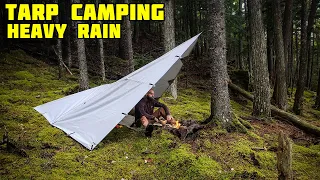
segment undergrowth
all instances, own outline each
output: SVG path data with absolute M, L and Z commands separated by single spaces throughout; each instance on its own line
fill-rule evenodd
M 49 66 L 42 62 L 29 56 L 22 51 L 18 50 L 8 54 L 1 54 L 0 95 L 0 136 L 7 130 L 12 141 L 25 150 L 29 157 L 25 158 L 5 150 L 5 146 L 1 146 L 0 153 L 0 179 L 137 179 L 277 179 L 276 153 L 268 149 L 277 146 L 277 133 L 262 133 L 263 125 L 253 125 L 248 122 L 242 123 L 246 128 L 246 133 L 229 133 L 223 129 L 216 127 L 201 130 L 194 141 L 182 141 L 165 130 L 156 129 L 152 138 L 146 138 L 142 132 L 133 131 L 125 127 L 112 130 L 98 146 L 93 151 L 89 151 L 72 139 L 68 137 L 60 130 L 51 126 L 44 117 L 35 111 L 33 107 L 68 95 L 77 92 L 78 88 L 77 76 L 66 75 L 61 81 L 57 79 L 58 70 L 54 67 Z M 210 115 L 210 94 L 204 91 L 192 89 L 179 89 L 179 95 L 177 100 L 172 99 L 167 93 L 161 100 L 169 106 L 173 115 L 179 120 L 195 120 L 202 121 Z M 320 145 L 305 146 L 293 142 L 293 171 L 296 179 L 319 179 L 320 151 Z M 251 116 L 251 101 L 244 105 L 231 100 L 233 112 L 238 119 L 244 116 Z M 309 122 L 319 123 L 314 114 L 319 115 L 319 111 L 313 110 L 306 104 L 307 112 L 304 116 Z M 256 151 L 252 147 L 267 147 L 267 150 Z M 99 85 L 102 81 L 96 81 L 91 84 L 92 87 Z M 313 98 L 313 94 L 306 94 L 307 102 L 309 104 L 308 98 Z

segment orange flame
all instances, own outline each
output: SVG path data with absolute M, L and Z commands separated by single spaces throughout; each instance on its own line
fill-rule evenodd
M 177 129 L 179 129 L 181 125 L 179 122 L 180 121 L 176 121 L 174 125 L 173 123 L 173 127 Z

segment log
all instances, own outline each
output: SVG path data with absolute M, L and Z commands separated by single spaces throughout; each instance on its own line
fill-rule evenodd
M 278 143 L 277 160 L 278 178 L 280 180 L 291 180 L 293 179 L 292 170 L 292 146 L 288 137 L 281 131 L 280 132 L 278 138 Z
M 281 110 L 276 107 L 272 105 L 271 106 L 271 112 L 273 116 L 278 116 L 285 119 L 286 120 L 291 123 L 295 126 L 309 134 L 313 134 L 319 137 L 320 137 L 320 128 L 311 124 L 308 123 L 296 116 L 292 114 L 285 111 Z M 253 95 L 234 84 L 230 82 L 229 83 L 229 88 L 234 91 L 238 92 L 240 94 L 244 97 L 252 101 L 253 101 Z

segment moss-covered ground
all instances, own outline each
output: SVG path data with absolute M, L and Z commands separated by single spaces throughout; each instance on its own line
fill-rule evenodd
M 264 122 L 257 120 L 249 121 L 253 128 L 244 133 L 228 133 L 224 130 L 217 127 L 207 128 L 201 131 L 195 139 L 182 141 L 165 130 L 157 129 L 152 138 L 146 138 L 142 132 L 133 131 L 125 127 L 113 130 L 93 151 L 89 151 L 67 136 L 60 130 L 51 126 L 44 117 L 35 111 L 33 107 L 62 97 L 73 92 L 77 89 L 77 77 L 69 75 L 60 80 L 57 79 L 57 69 L 29 56 L 21 51 L 14 51 L 9 54 L 1 54 L 0 61 L 0 133 L 1 137 L 5 131 L 9 131 L 9 138 L 14 141 L 17 146 L 25 150 L 29 157 L 23 157 L 16 153 L 6 151 L 5 145 L 0 146 L 0 179 L 123 179 L 277 179 L 276 156 L 275 150 L 277 146 L 277 133 L 282 130 L 292 138 L 293 148 L 293 170 L 295 179 L 320 179 L 320 144 L 314 143 L 317 139 L 304 133 L 291 125 L 275 120 Z M 167 104 L 176 118 L 185 120 L 189 119 L 202 121 L 210 115 L 210 94 L 204 91 L 180 88 L 178 100 L 173 100 L 169 95 L 161 99 Z M 320 123 L 319 116 L 320 112 L 311 108 L 313 93 L 307 92 L 306 111 L 303 118 L 316 125 Z M 233 112 L 237 118 L 251 116 L 252 102 L 240 103 L 232 101 Z M 100 85 L 99 81 L 94 81 L 91 86 Z M 265 150 L 254 150 L 257 148 L 265 148 Z

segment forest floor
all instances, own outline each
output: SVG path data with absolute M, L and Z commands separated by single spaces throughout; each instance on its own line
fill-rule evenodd
M 28 157 L 23 157 L 16 153 L 9 152 L 5 149 L 5 145 L 0 146 L 0 179 L 123 179 L 277 179 L 276 153 L 278 133 L 281 129 L 292 139 L 293 155 L 293 171 L 295 179 L 320 179 L 320 143 L 318 139 L 305 133 L 288 123 L 275 119 L 268 122 L 253 119 L 249 121 L 253 128 L 243 133 L 234 132 L 230 133 L 217 127 L 207 128 L 200 131 L 196 138 L 183 141 L 165 130 L 156 129 L 152 138 L 146 138 L 142 132 L 136 132 L 125 127 L 113 130 L 93 151 L 89 151 L 72 139 L 66 136 L 64 132 L 51 126 L 42 115 L 36 112 L 33 107 L 62 97 L 74 92 L 77 87 L 77 76 L 66 75 L 62 80 L 57 80 L 58 69 L 29 56 L 21 50 L 10 52 L 10 54 L 0 54 L 0 136 L 8 131 L 10 139 L 27 153 Z M 167 104 L 175 117 L 179 120 L 195 120 L 202 121 L 210 115 L 210 94 L 203 90 L 180 87 L 178 100 L 174 100 L 169 96 L 162 97 L 162 101 Z M 316 93 L 307 91 L 305 94 L 306 100 L 304 107 L 305 114 L 300 118 L 320 127 L 320 112 L 311 108 Z M 234 115 L 238 118 L 251 116 L 252 103 L 248 101 L 231 100 Z M 91 87 L 100 85 L 99 79 L 93 76 Z M 290 99 L 290 107 L 294 101 Z M 257 151 L 256 148 L 263 148 Z

